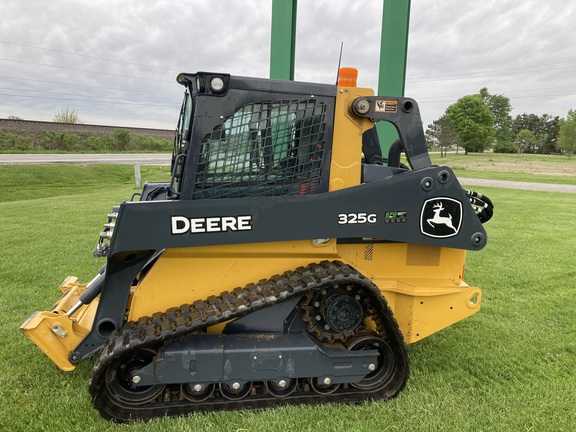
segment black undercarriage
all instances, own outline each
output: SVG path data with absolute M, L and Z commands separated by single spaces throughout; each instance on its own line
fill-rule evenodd
M 131 322 L 111 335 L 94 367 L 90 388 L 94 404 L 105 417 L 122 421 L 179 415 L 200 411 L 255 409 L 292 404 L 314 404 L 328 402 L 350 403 L 394 397 L 405 385 L 409 372 L 409 361 L 401 333 L 380 291 L 372 282 L 341 262 L 323 262 L 292 271 L 228 292 Z M 228 321 L 222 334 L 205 334 L 205 328 Z

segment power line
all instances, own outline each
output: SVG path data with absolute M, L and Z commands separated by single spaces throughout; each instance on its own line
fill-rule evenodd
M 168 83 L 172 83 L 172 81 L 154 79 L 117 74 L 105 72 L 101 72 L 81 69 L 73 68 L 62 66 L 51 65 L 33 62 L 21 60 L 8 59 L 4 58 L 0 58 L 0 60 L 9 62 L 13 62 L 25 64 L 31 64 L 31 65 L 47 67 L 61 69 L 74 71 L 92 73 L 102 75 L 136 79 L 150 81 Z
M 3 100 L 7 102 L 27 99 L 36 101 L 49 100 L 68 103 L 73 102 L 82 106 L 86 105 L 129 106 L 136 108 L 171 107 L 176 109 L 180 101 L 173 103 L 165 101 L 139 100 L 108 96 L 94 96 L 16 88 L 10 88 L 0 87 L 0 90 L 9 92 L 0 94 Z M 61 86 L 68 89 L 75 87 L 96 90 L 109 90 L 119 92 L 130 92 L 130 94 L 175 95 L 179 93 L 138 90 L 88 85 L 71 82 L 66 83 L 30 78 L 25 78 L 6 76 L 0 76 L 5 80 L 17 80 L 21 82 L 35 82 Z M 176 84 L 175 80 L 165 80 L 98 71 L 42 63 L 38 62 L 5 58 L 0 58 L 3 61 L 22 64 L 59 69 L 83 73 L 88 73 L 130 79 L 137 79 L 152 82 Z M 79 54 L 28 45 L 12 43 L 5 41 L 0 42 L 58 53 L 129 65 L 144 67 L 160 70 L 174 71 L 170 69 L 124 61 L 113 60 L 100 57 Z M 37 93 L 35 94 L 21 94 L 23 93 Z
M 521 74 L 525 73 L 542 72 L 557 70 L 571 69 L 576 68 L 576 61 L 568 61 L 570 62 L 551 63 L 547 66 L 569 65 L 571 66 L 553 67 L 527 66 L 520 68 L 512 68 L 488 70 L 469 72 L 465 72 L 454 74 L 427 76 L 429 77 L 421 77 L 407 78 L 405 82 L 410 82 L 414 83 L 421 82 L 428 82 L 467 79 L 472 79 L 496 76 L 501 76 Z M 378 85 L 378 81 L 364 81 L 367 86 Z
M 67 93 L 33 90 L 17 88 L 10 88 L 0 87 L 1 90 L 13 92 L 29 92 L 45 94 L 45 96 L 8 93 L 4 93 L 0 94 L 5 98 L 15 98 L 40 99 L 72 102 L 105 104 L 112 105 L 147 106 L 174 106 L 177 104 L 165 102 L 149 101 L 151 100 L 136 102 L 132 99 L 120 98 L 105 96 L 81 96 Z M 174 81 L 161 80 L 157 79 L 134 76 L 89 70 L 22 60 L 4 58 L 0 58 L 0 60 L 10 62 L 68 70 L 72 71 L 125 78 L 129 78 L 150 81 L 173 84 Z M 65 83 L 35 79 L 4 76 L 2 78 L 6 79 L 45 83 L 66 86 L 72 86 L 96 89 L 104 89 L 108 90 L 129 92 L 134 93 L 139 91 L 98 86 L 94 86 L 72 83 Z M 166 70 L 170 69 L 151 66 L 123 61 L 112 60 L 93 56 L 89 56 L 61 51 L 52 49 L 8 42 L 6 41 L 0 41 L 4 43 L 66 54 L 73 55 L 107 61 Z M 141 91 L 141 93 L 160 94 L 174 94 L 176 93 Z M 70 97 L 54 97 L 56 96 L 72 96 Z
M 443 75 L 424 77 L 417 77 L 408 79 L 405 81 L 415 82 L 438 81 L 449 79 L 481 78 L 488 76 L 498 76 L 501 72 L 505 72 L 501 75 L 507 75 L 527 73 L 556 70 L 569 69 L 576 68 L 576 62 L 562 62 L 560 63 L 553 63 L 548 65 L 575 64 L 571 66 L 553 67 L 528 66 L 520 68 L 515 68 L 499 69 L 470 72 L 464 72 L 456 74 Z
M 16 91 L 27 92 L 40 93 L 52 95 L 71 96 L 80 96 L 92 98 L 103 99 L 117 100 L 124 101 L 133 101 L 134 99 L 119 98 L 106 96 L 100 96 L 84 95 L 72 94 L 56 92 L 51 92 L 47 91 L 26 89 L 10 88 L 0 87 L 0 90 Z M 140 102 L 161 103 L 163 102 L 147 100 L 140 100 Z M 18 96 L 16 93 L 14 96 Z
M 549 98 L 562 97 L 567 96 L 576 95 L 576 91 L 575 93 L 551 94 L 553 95 L 532 95 L 516 96 L 512 96 L 511 99 L 517 99 L 536 98 L 541 98 L 545 97 Z
M 125 102 L 109 102 L 103 101 L 82 99 L 62 98 L 48 97 L 42 96 L 28 95 L 24 95 L 4 94 L 0 93 L 0 96 L 11 97 L 23 98 L 46 99 L 67 101 L 82 102 L 95 103 L 117 105 L 147 106 L 151 107 L 160 105 L 165 106 L 177 106 L 178 104 L 165 103 L 159 102 L 151 104 L 145 104 Z
M 172 69 L 144 64 L 119 60 L 111 59 L 95 56 L 81 54 L 65 51 L 42 47 L 12 42 L 6 41 L 0 41 L 0 43 L 41 50 L 82 57 L 87 58 L 95 59 L 104 61 L 131 65 L 156 69 L 170 71 L 179 73 L 181 71 Z
M 569 89 L 576 88 L 576 86 L 570 86 L 568 87 L 564 86 L 561 87 L 532 88 L 527 90 L 515 90 L 500 92 L 497 93 L 497 95 L 502 95 L 507 97 L 510 93 L 521 93 L 524 95 L 521 97 L 532 97 L 532 95 L 527 95 L 524 93 L 531 92 L 547 90 L 565 90 Z M 463 95 L 443 95 L 439 97 L 448 98 L 459 98 Z M 435 98 L 440 96 L 423 96 L 418 98 L 418 102 L 425 99 Z M 565 95 L 570 95 L 573 93 L 563 93 L 562 95 L 567 94 Z M 536 96 L 541 96 L 539 95 L 533 95 Z
M 27 78 L 23 78 L 6 76 L 0 76 L 0 78 L 15 80 L 37 82 L 67 86 L 84 87 L 94 89 L 99 89 L 121 91 L 123 92 L 140 93 L 165 94 L 166 95 L 170 94 L 173 95 L 178 93 L 158 92 L 146 90 L 136 90 L 124 88 L 105 87 L 99 86 L 94 86 L 82 84 L 58 82 Z M 176 83 L 176 81 L 173 82 Z
M 536 99 L 541 98 L 556 98 L 569 96 L 576 95 L 576 91 L 575 93 L 554 94 L 548 95 L 534 95 L 514 96 L 510 97 L 511 100 L 518 99 L 528 99 L 532 98 Z M 455 96 L 450 99 L 423 100 L 420 97 L 418 100 L 418 104 L 420 105 L 434 103 L 452 103 L 462 96 Z
M 538 88 L 534 88 L 527 90 L 517 90 L 507 91 L 506 94 L 513 93 L 524 93 L 532 91 L 551 90 L 556 90 L 561 89 L 563 90 L 572 88 L 576 88 L 576 86 L 563 86 L 559 87 L 554 87 Z

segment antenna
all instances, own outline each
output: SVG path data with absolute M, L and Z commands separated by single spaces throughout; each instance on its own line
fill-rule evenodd
M 343 42 L 341 42 L 340 54 L 339 57 L 337 73 L 336 81 L 336 85 L 338 85 L 339 76 L 341 64 L 342 55 L 343 51 Z

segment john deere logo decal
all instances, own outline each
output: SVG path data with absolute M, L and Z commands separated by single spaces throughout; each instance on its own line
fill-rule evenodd
M 458 234 L 460 230 L 462 219 L 462 204 L 458 201 L 454 199 L 445 197 L 441 197 L 426 200 L 422 208 L 420 226 L 422 234 L 430 237 L 439 238 L 446 238 L 454 236 Z

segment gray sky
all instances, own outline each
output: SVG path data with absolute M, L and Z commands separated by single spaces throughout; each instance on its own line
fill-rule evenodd
M 92 124 L 151 127 L 171 129 L 175 127 L 183 90 L 174 80 L 178 72 L 214 71 L 248 76 L 269 77 L 271 0 L 182 0 L 178 2 L 164 0 L 130 1 L 98 0 L 2 0 L 0 27 L 0 119 L 12 115 L 26 119 L 50 121 L 56 112 L 65 108 L 76 109 L 82 121 Z M 406 95 L 419 101 L 425 127 L 444 113 L 445 109 L 459 98 L 485 87 L 493 94 L 502 94 L 510 98 L 514 115 L 528 113 L 566 116 L 569 109 L 576 109 L 576 2 L 561 0 L 482 0 L 412 0 L 407 70 Z M 335 81 L 340 45 L 344 41 L 342 65 L 359 68 L 359 86 L 377 89 L 382 9 L 382 0 L 298 0 L 298 13 L 295 76 L 297 80 L 330 83 Z

